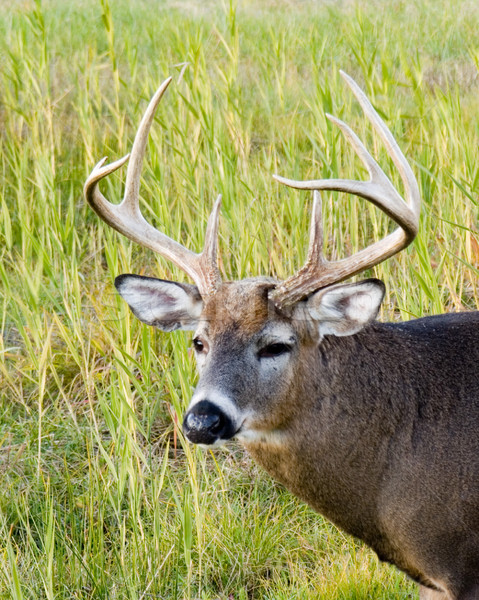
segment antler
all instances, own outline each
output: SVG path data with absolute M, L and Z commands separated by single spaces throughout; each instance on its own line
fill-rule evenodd
M 217 251 L 218 225 L 221 196 L 218 196 L 208 221 L 203 252 L 199 254 L 194 253 L 151 226 L 144 218 L 139 208 L 139 192 L 141 169 L 149 132 L 157 107 L 172 78 L 171 77 L 163 82 L 151 100 L 140 123 L 133 145 L 131 153 L 109 165 L 105 165 L 106 158 L 102 159 L 94 168 L 86 181 L 84 188 L 85 198 L 96 213 L 109 225 L 132 240 L 158 253 L 174 263 L 188 275 L 196 284 L 203 298 L 215 292 L 221 280 L 217 264 Z M 124 197 L 120 204 L 113 204 L 106 200 L 98 188 L 99 181 L 126 163 L 129 158 Z
M 377 113 L 363 92 L 351 77 L 340 71 L 341 75 L 352 91 L 372 125 L 385 145 L 389 154 L 398 170 L 405 187 L 406 203 L 401 197 L 390 181 L 353 131 L 343 122 L 328 114 L 327 118 L 338 126 L 368 170 L 370 177 L 370 181 L 344 180 L 340 179 L 305 181 L 295 181 L 278 176 L 274 176 L 278 182 L 297 189 L 315 190 L 310 231 L 310 241 L 306 263 L 300 270 L 273 290 L 270 297 L 278 307 L 282 308 L 291 305 L 319 289 L 338 282 L 376 265 L 399 252 L 412 242 L 418 231 L 420 208 L 420 196 L 417 182 L 410 167 L 389 130 Z M 327 262 L 322 255 L 322 223 L 320 194 L 318 190 L 329 190 L 351 193 L 370 201 L 392 218 L 399 226 L 394 232 L 352 256 L 335 262 Z

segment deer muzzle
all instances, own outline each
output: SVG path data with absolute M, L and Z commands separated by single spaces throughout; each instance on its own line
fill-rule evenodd
M 231 418 L 214 403 L 206 399 L 203 399 L 192 406 L 185 415 L 183 423 L 183 432 L 189 441 L 196 444 L 212 445 L 220 441 L 225 441 L 232 438 L 236 432 L 236 428 Z

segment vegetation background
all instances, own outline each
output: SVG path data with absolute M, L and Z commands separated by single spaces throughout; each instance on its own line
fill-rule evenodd
M 393 320 L 478 307 L 479 286 L 478 186 L 479 182 L 479 2 L 462 0 L 287 1 L 77 0 L 13 0 L 0 5 L 0 598 L 200 599 L 204 600 L 293 599 L 351 600 L 416 598 L 415 586 L 394 568 L 380 563 L 374 554 L 318 516 L 263 474 L 236 444 L 211 454 L 185 444 L 178 427 L 196 379 L 186 334 L 164 335 L 138 323 L 115 293 L 111 282 L 118 273 L 133 272 L 183 280 L 184 274 L 105 227 L 82 200 L 82 184 L 93 166 L 105 154 L 113 160 L 127 153 L 145 104 L 161 81 L 171 73 L 174 79 L 159 109 L 149 145 L 141 192 L 144 210 L 151 222 L 193 249 L 201 248 L 206 218 L 218 192 L 224 196 L 221 229 L 221 268 L 227 279 L 260 274 L 289 275 L 304 259 L 311 195 L 282 188 L 270 177 L 274 172 L 296 178 L 365 177 L 364 169 L 323 113 L 330 112 L 352 124 L 399 187 L 399 177 L 337 72 L 341 67 L 361 84 L 395 135 L 417 175 L 424 200 L 421 230 L 414 246 L 372 272 L 385 281 L 388 291 L 381 318 Z M 363 201 L 337 194 L 324 194 L 327 253 L 345 256 L 389 231 L 388 219 Z M 101 186 L 109 198 L 121 198 L 124 169 Z

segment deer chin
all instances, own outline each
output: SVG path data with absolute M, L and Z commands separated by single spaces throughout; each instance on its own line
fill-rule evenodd
M 201 444 L 203 443 L 195 444 L 199 447 L 204 450 L 210 450 L 216 448 L 220 448 L 226 445 L 233 438 L 227 439 L 229 440 L 219 438 L 217 440 L 210 444 Z
M 235 435 L 233 438 L 246 445 L 251 444 L 262 443 L 270 445 L 281 445 L 285 442 L 286 435 L 285 431 L 277 429 L 269 430 L 262 430 L 244 427 L 242 426 L 239 431 Z
M 243 429 L 242 427 L 230 438 L 219 438 L 210 443 L 197 443 L 195 444 L 205 450 L 222 447 L 233 440 L 245 445 L 252 444 L 264 444 L 281 446 L 284 443 L 286 436 L 284 431 L 278 430 L 265 431 L 250 429 Z M 187 439 L 189 439 L 187 434 Z

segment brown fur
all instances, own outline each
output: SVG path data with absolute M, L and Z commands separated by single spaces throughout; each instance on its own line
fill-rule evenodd
M 274 287 L 274 283 L 267 281 L 261 284 L 254 280 L 237 282 L 229 282 L 223 283 L 215 294 L 208 298 L 205 304 L 201 318 L 211 337 L 223 334 L 225 330 L 231 331 L 242 340 L 247 340 L 261 329 L 267 320 L 271 311 L 276 311 L 268 301 L 268 291 Z

